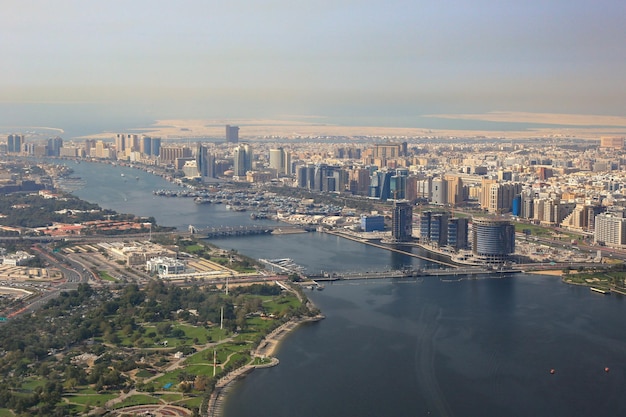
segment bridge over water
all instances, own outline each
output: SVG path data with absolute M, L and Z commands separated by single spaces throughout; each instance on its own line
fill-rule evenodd
M 401 278 L 436 276 L 442 277 L 447 276 L 451 277 L 458 276 L 471 276 L 491 274 L 499 274 L 520 272 L 517 270 L 495 270 L 478 267 L 462 267 L 459 268 L 423 269 L 411 269 L 380 271 L 348 272 L 323 273 L 320 275 L 308 275 L 307 278 L 317 281 L 357 280 L 364 279 Z
M 302 232 L 307 230 L 299 226 L 279 224 L 281 225 L 261 225 L 239 226 L 230 226 L 212 227 L 200 228 L 190 225 L 188 229 L 191 234 L 196 235 L 201 238 L 211 239 L 225 237 L 241 236 L 265 234 L 286 234 Z

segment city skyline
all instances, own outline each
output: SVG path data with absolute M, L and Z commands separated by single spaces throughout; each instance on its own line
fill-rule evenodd
M 51 126 L 66 129 L 79 118 L 84 130 L 98 131 L 103 123 L 131 126 L 164 118 L 269 118 L 308 120 L 345 125 L 414 127 L 453 126 L 455 115 L 480 114 L 500 111 L 542 113 L 622 115 L 626 45 L 621 43 L 626 6 L 615 0 L 591 3 L 579 1 L 530 2 L 458 1 L 442 4 L 426 2 L 288 2 L 283 1 L 211 3 L 190 0 L 175 6 L 144 1 L 83 3 L 74 1 L 24 3 L 10 0 L 0 18 L 3 36 L 0 90 L 1 125 Z M 424 118 L 429 115 L 445 115 L 448 119 Z

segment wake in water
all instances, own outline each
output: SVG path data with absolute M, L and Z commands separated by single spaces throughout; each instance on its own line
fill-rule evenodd
M 435 346 L 434 339 L 439 327 L 438 323 L 441 316 L 441 309 L 433 305 L 425 305 L 422 310 L 420 316 L 417 326 L 418 339 L 416 344 L 415 361 L 415 375 L 420 392 L 420 396 L 426 400 L 426 407 L 428 411 L 428 415 L 443 417 L 451 417 L 453 416 L 448 403 L 437 379 L 435 371 Z

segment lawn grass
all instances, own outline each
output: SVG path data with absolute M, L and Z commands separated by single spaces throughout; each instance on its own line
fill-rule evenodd
M 525 229 L 530 230 L 530 234 L 533 236 L 542 236 L 544 237 L 552 235 L 553 231 L 548 228 L 526 223 L 518 223 L 514 223 L 516 232 L 523 232 Z
M 140 369 L 135 375 L 136 377 L 141 378 L 148 378 L 154 375 L 150 372 L 144 369 Z
M 167 373 L 159 377 L 152 381 L 152 382 L 157 390 L 162 390 L 164 386 L 168 383 L 174 384 L 168 389 L 175 390 L 179 383 L 178 376 L 183 372 L 188 374 L 213 376 L 213 367 L 209 365 L 194 364 L 194 365 L 187 366 Z
M 618 288 L 622 287 L 626 278 L 626 272 L 622 271 L 607 271 L 587 272 L 577 273 L 574 271 L 563 275 L 563 281 L 570 283 L 591 286 L 603 289 L 608 289 L 615 284 Z
M 118 282 L 118 279 L 117 279 L 113 277 L 105 271 L 98 271 L 98 274 L 101 279 L 107 281 L 114 282 Z
M 175 324 L 172 328 L 184 330 L 186 338 L 192 340 L 196 338 L 198 339 L 200 343 L 206 343 L 207 339 L 207 335 L 208 331 L 203 327 L 193 326 L 185 324 Z
M 183 250 L 185 252 L 193 254 L 200 252 L 206 249 L 203 245 L 195 244 L 193 245 L 189 245 L 184 247 Z
M 80 415 L 84 415 L 87 409 L 87 407 L 83 405 L 73 404 L 69 404 L 69 409 L 75 414 Z
M 122 402 L 115 404 L 113 408 L 117 409 L 131 406 L 153 404 L 159 404 L 160 400 L 151 396 L 142 394 L 133 395 L 123 400 Z
M 22 387 L 21 388 L 26 391 L 33 391 L 38 387 L 44 387 L 46 383 L 47 382 L 43 379 L 27 379 L 26 381 L 22 383 Z
M 186 406 L 190 408 L 197 408 L 201 406 L 203 399 L 200 395 L 199 397 L 195 397 L 187 399 L 183 401 L 177 402 L 176 405 Z
M 141 337 L 144 342 L 144 347 L 154 347 L 157 342 L 161 347 L 166 340 L 167 342 L 167 347 L 173 347 L 192 344 L 190 342 L 196 339 L 199 344 L 207 343 L 211 340 L 215 340 L 215 336 L 221 336 L 226 334 L 226 330 L 214 329 L 208 330 L 201 326 L 196 326 L 170 321 L 172 329 L 179 329 L 183 331 L 185 336 L 179 338 L 173 337 L 163 337 L 157 334 L 156 326 L 143 326 L 145 331 Z M 129 347 L 134 346 L 133 336 L 135 335 L 136 331 L 128 335 L 124 334 L 119 330 L 117 334 L 120 340 L 119 345 Z M 154 338 L 146 336 L 153 332 L 157 335 Z
M 15 415 L 11 410 L 4 408 L 0 408 L 0 417 L 14 417 Z
M 75 395 L 75 394 L 63 396 L 68 402 L 82 405 L 84 406 L 88 404 L 92 406 L 102 406 L 108 401 L 118 396 L 118 394 L 105 394 L 83 395 Z
M 84 388 L 77 388 L 77 393 L 85 395 L 86 394 L 93 394 L 93 395 L 97 394 L 97 391 L 95 389 L 87 387 L 82 387 Z
M 166 403 L 171 403 L 179 401 L 183 399 L 183 394 L 180 394 L 173 393 L 169 394 L 166 394 L 158 395 L 158 398 Z
M 191 355 L 185 359 L 184 363 L 185 365 L 200 364 L 213 364 L 213 349 L 209 348 Z M 219 347 L 218 345 L 215 349 L 217 350 Z

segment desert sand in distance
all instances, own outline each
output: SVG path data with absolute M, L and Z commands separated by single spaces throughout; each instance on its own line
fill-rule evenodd
M 556 125 L 552 127 L 539 127 L 516 131 L 499 131 L 385 127 L 343 126 L 307 121 L 305 117 L 300 120 L 244 119 L 216 120 L 186 119 L 159 120 L 152 126 L 136 128 L 126 132 L 108 132 L 84 137 L 95 139 L 111 139 L 117 133 L 129 133 L 144 134 L 169 139 L 220 138 L 224 136 L 224 126 L 227 124 L 240 126 L 240 139 L 263 138 L 285 138 L 289 139 L 322 137 L 327 136 L 352 138 L 364 136 L 390 138 L 430 137 L 451 138 L 503 138 L 501 139 L 560 137 L 564 138 L 597 139 L 603 136 L 626 136 L 626 117 L 612 116 L 562 114 L 510 112 L 492 112 L 483 114 L 450 114 L 430 115 L 426 117 L 446 119 L 487 121 L 494 122 L 514 122 L 547 125 Z

